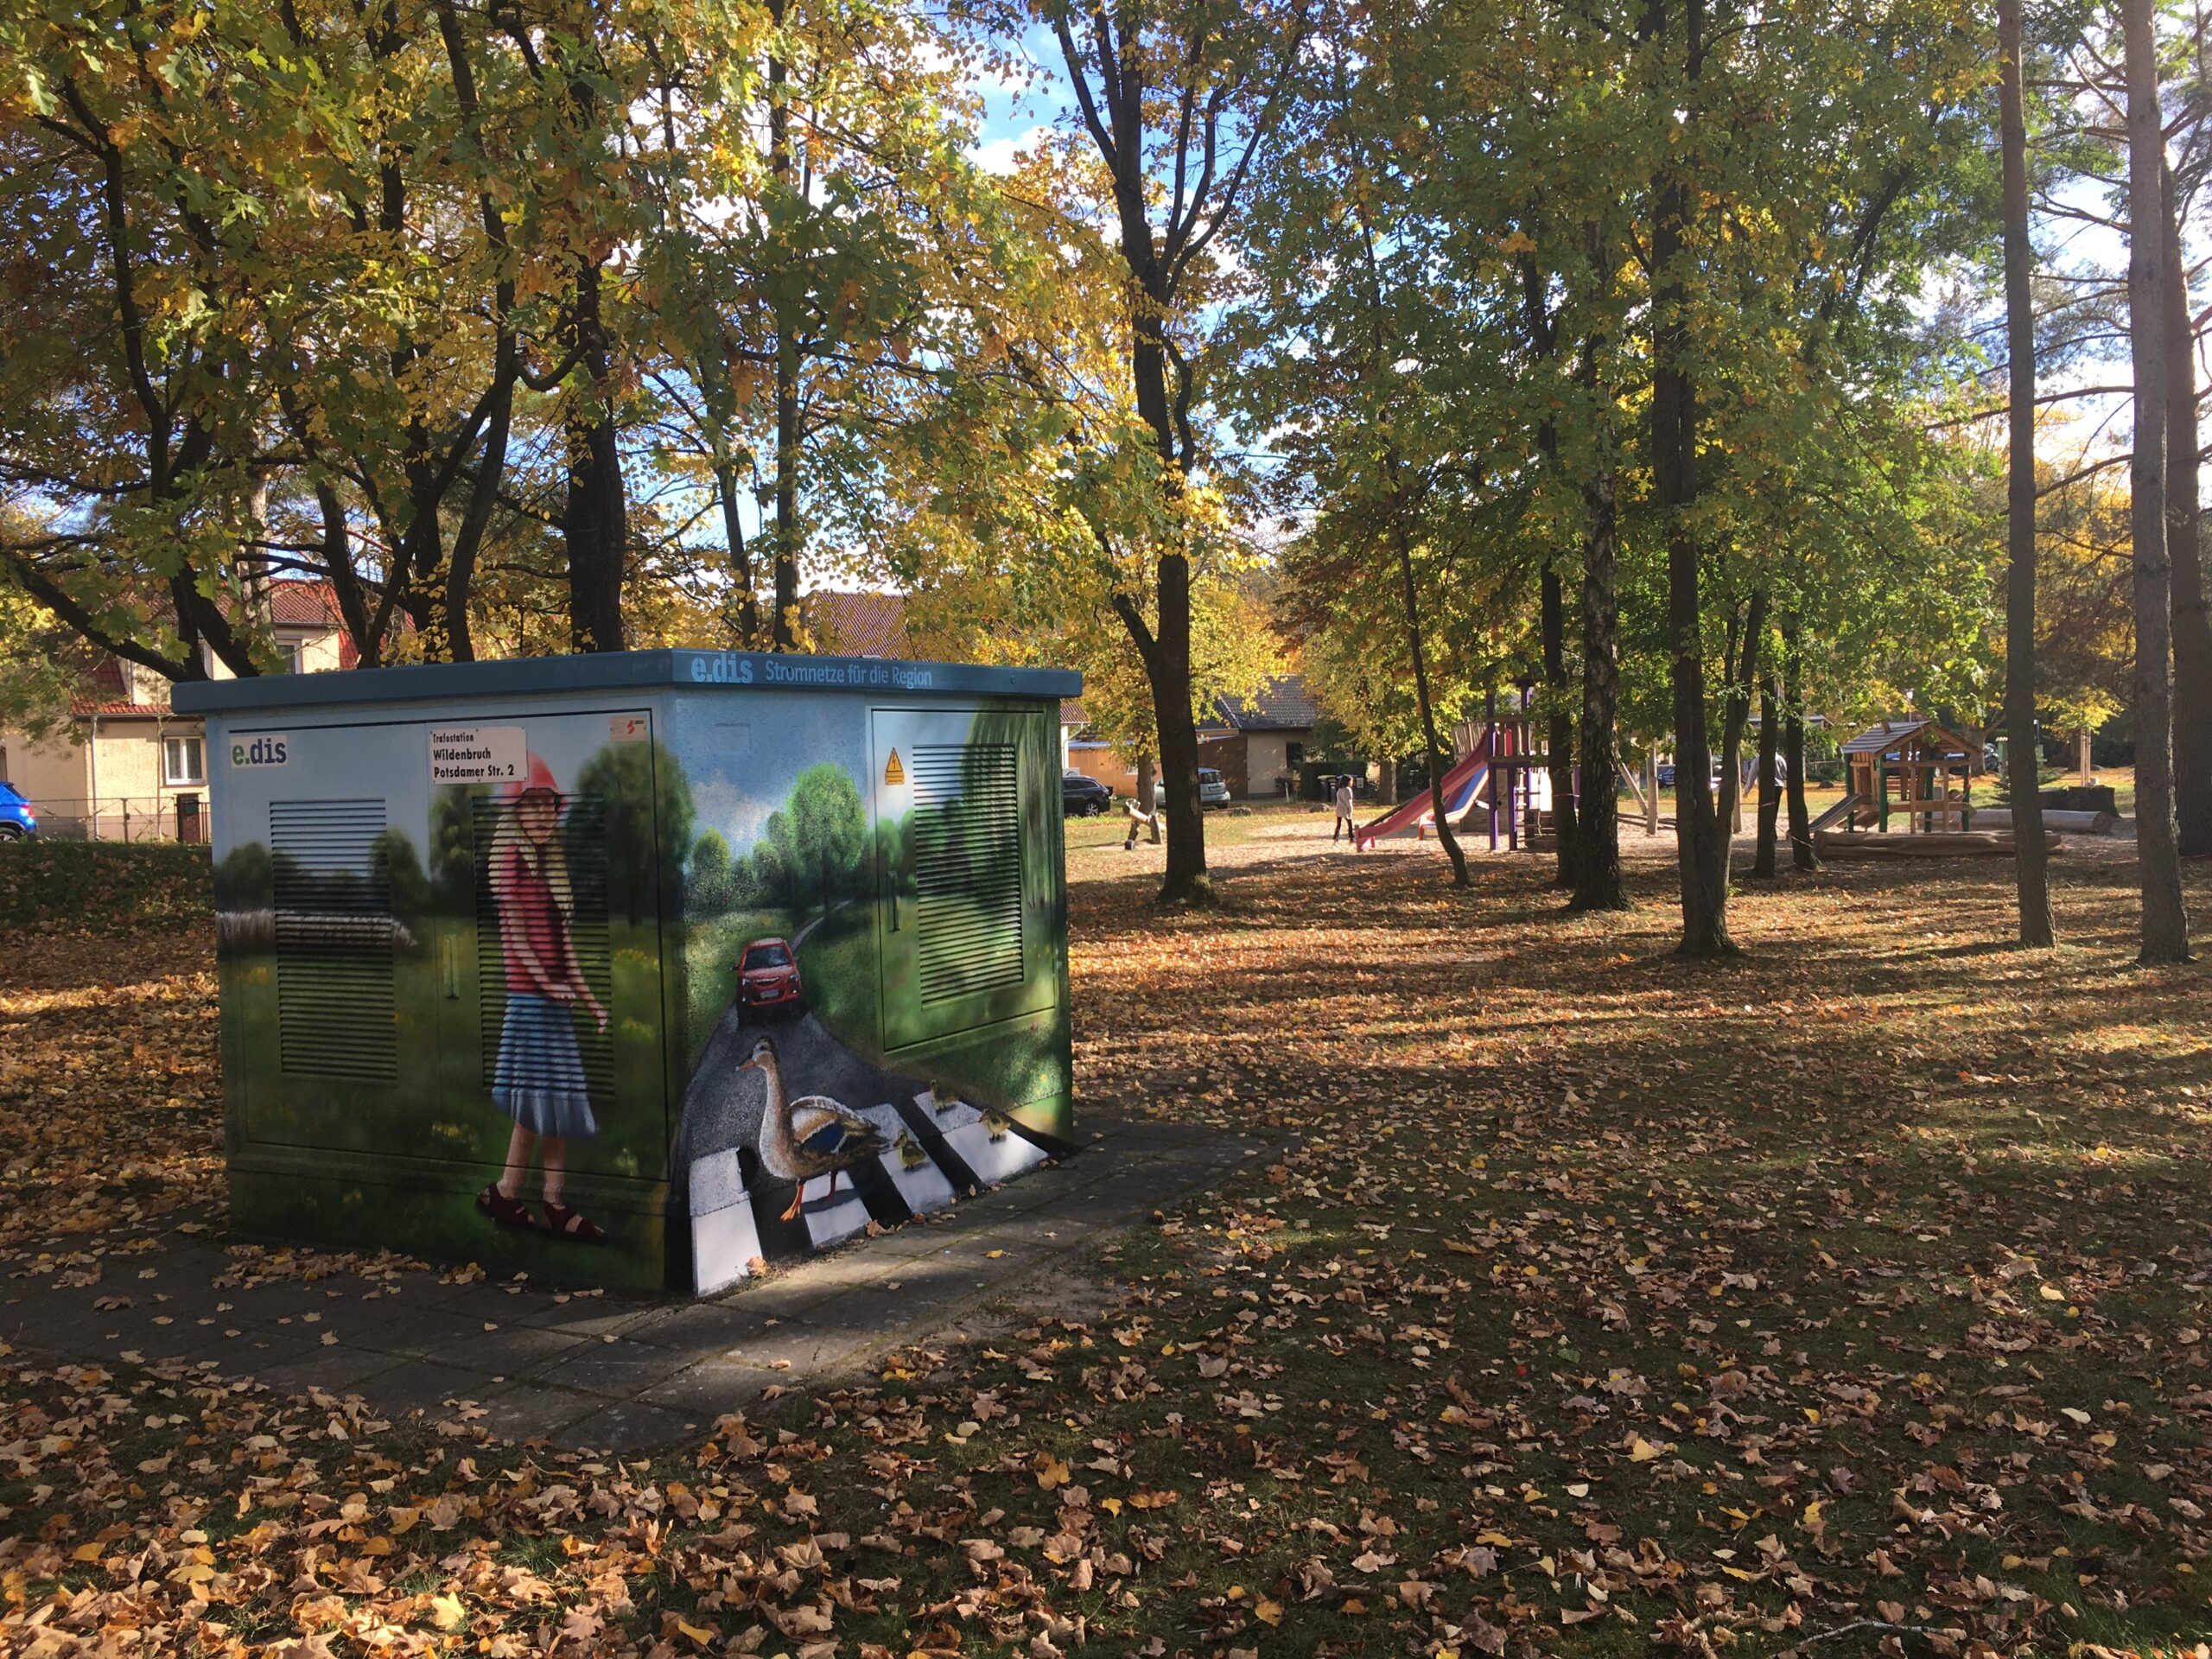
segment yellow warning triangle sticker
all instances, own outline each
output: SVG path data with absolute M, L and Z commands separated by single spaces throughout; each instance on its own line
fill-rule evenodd
M 902 785 L 906 780 L 906 774 L 898 753 L 895 748 L 891 751 L 883 774 L 883 782 L 887 785 Z

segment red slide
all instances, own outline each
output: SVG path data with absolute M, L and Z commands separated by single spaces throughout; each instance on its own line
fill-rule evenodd
M 1456 821 L 1466 811 L 1489 778 L 1490 736 L 1486 731 L 1471 753 L 1448 769 L 1441 781 L 1441 793 L 1446 817 Z M 1412 832 L 1431 821 L 1431 793 L 1425 788 L 1386 815 L 1355 831 L 1355 848 L 1366 849 L 1381 836 Z

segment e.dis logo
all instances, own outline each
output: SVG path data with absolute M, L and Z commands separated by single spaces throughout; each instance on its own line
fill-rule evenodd
M 230 747 L 230 760 L 233 767 L 278 767 L 287 764 L 289 751 L 289 736 L 283 734 L 264 734 L 252 738 L 236 741 Z

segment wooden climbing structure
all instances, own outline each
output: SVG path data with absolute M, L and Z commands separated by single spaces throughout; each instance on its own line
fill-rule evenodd
M 1847 741 L 1840 750 L 1848 767 L 1844 816 L 1849 830 L 1858 830 L 1862 819 L 1887 832 L 1892 814 L 1904 814 L 1908 832 L 1921 834 L 1965 832 L 1971 826 L 1973 778 L 1980 769 L 1980 746 L 1930 718 L 1886 721 Z

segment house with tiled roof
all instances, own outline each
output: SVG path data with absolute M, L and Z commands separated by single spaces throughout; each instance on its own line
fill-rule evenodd
M 43 835 L 94 839 L 204 839 L 207 832 L 207 770 L 202 721 L 171 709 L 168 679 L 151 670 L 114 657 L 102 657 L 70 701 L 68 724 L 59 736 L 37 739 L 0 729 L 0 776 L 31 800 Z M 274 639 L 291 672 L 311 672 L 353 667 L 358 657 L 327 582 L 291 581 L 271 583 L 267 599 Z M 210 677 L 231 678 L 228 668 L 209 652 L 205 663 Z
M 1232 795 L 1240 798 L 1278 798 L 1302 789 L 1308 748 L 1320 713 L 1302 674 L 1290 673 L 1274 677 L 1249 698 L 1217 697 L 1211 717 L 1199 725 L 1200 766 L 1219 770 Z

